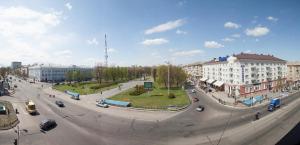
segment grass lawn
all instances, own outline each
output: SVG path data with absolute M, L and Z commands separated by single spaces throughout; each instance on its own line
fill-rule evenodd
M 7 115 L 0 115 L 0 130 L 3 129 L 7 129 L 15 126 L 16 124 L 17 122 L 18 124 L 18 119 L 16 115 L 15 111 L 11 103 L 7 101 L 4 101 L 0 100 L 0 103 L 4 105 L 5 106 L 8 111 L 9 109 L 9 114 Z
M 70 84 L 65 84 L 55 85 L 53 88 L 60 91 L 64 92 L 66 90 L 72 91 L 80 94 L 81 95 L 92 94 L 97 93 L 101 91 L 103 91 L 117 87 L 118 87 L 119 83 L 108 82 L 104 82 L 100 85 L 96 82 L 82 82 L 78 83 Z
M 129 95 L 130 91 L 134 91 L 134 88 L 116 95 L 111 97 L 110 99 L 122 101 L 126 101 L 131 102 L 132 106 L 138 108 L 145 108 L 162 109 L 166 109 L 171 105 L 178 106 L 176 107 L 180 107 L 190 104 L 189 99 L 185 91 L 180 88 L 174 88 L 170 89 L 170 93 L 174 93 L 176 97 L 176 98 L 171 99 L 168 97 L 168 93 L 167 89 L 163 88 L 164 89 L 156 88 L 155 88 L 151 91 L 147 93 L 147 92 L 140 95 L 136 96 Z

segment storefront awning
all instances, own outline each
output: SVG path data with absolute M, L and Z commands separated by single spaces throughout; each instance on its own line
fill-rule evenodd
M 205 78 L 201 78 L 200 81 L 204 82 L 209 79 Z
M 215 81 L 217 80 L 212 79 L 208 79 L 206 82 L 210 84 L 211 84 Z
M 216 87 L 220 87 L 225 83 L 221 81 L 217 81 L 212 85 L 218 86 Z

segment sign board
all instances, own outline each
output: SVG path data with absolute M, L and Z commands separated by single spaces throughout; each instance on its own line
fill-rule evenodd
M 152 89 L 153 87 L 153 82 L 144 82 L 144 89 Z

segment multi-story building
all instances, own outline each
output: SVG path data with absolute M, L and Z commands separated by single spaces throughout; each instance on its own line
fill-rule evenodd
M 296 83 L 294 84 L 300 83 L 300 62 L 288 62 L 287 65 L 287 75 L 288 73 L 287 77 L 288 75 L 287 79 L 289 82 Z
M 11 67 L 13 70 L 19 68 L 21 68 L 22 64 L 21 62 L 17 62 L 15 61 L 11 63 Z
M 56 82 L 65 81 L 66 79 L 66 73 L 70 71 L 79 71 L 82 73 L 90 73 L 92 72 L 92 68 L 84 67 L 79 67 L 74 65 L 72 66 L 66 67 L 68 66 L 63 66 L 45 65 L 37 65 L 28 68 L 29 74 L 29 78 L 36 80 L 34 81 L 49 82 Z
M 230 95 L 237 96 L 245 96 L 257 92 L 270 90 L 279 88 L 283 86 L 285 82 L 287 76 L 287 72 L 286 61 L 273 56 L 273 55 L 254 54 L 244 53 L 223 57 L 215 58 L 212 60 L 203 64 L 203 78 L 200 80 L 204 82 L 209 86 L 214 87 L 221 88 Z
M 189 78 L 190 79 L 196 81 L 203 77 L 202 62 L 197 62 L 195 63 L 190 64 L 186 65 L 185 65 L 182 67 L 184 71 L 188 74 Z

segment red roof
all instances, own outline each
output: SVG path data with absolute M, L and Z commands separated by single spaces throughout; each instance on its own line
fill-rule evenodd
M 234 55 L 232 56 L 238 57 L 236 58 L 240 60 L 244 59 L 257 60 L 261 60 L 276 61 L 286 61 L 284 60 L 283 60 L 273 56 L 273 55 L 256 54 L 244 53 L 239 53 L 241 54 Z

